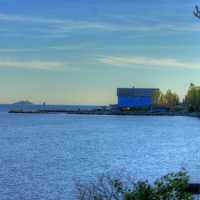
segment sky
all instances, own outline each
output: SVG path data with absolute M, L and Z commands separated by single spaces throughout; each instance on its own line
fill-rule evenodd
M 11 103 L 21 100 L 29 100 L 35 103 L 64 104 L 89 104 L 102 105 L 116 103 L 116 87 L 156 87 L 164 91 L 171 89 L 179 94 L 181 98 L 185 96 L 188 86 L 192 82 L 200 86 L 200 20 L 196 19 L 192 13 L 195 5 L 200 1 L 186 0 L 88 0 L 0 0 L 0 103 Z

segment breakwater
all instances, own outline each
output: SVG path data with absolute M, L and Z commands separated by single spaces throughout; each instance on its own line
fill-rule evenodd
M 112 110 L 103 110 L 99 109 L 89 110 L 71 110 L 60 109 L 56 110 L 33 110 L 29 111 L 23 110 L 10 110 L 9 113 L 22 114 L 57 114 L 62 113 L 66 114 L 83 115 L 126 115 L 133 116 L 131 115 L 142 116 L 187 116 L 196 117 L 200 117 L 200 113 L 179 112 L 150 112 L 134 111 L 130 111 Z

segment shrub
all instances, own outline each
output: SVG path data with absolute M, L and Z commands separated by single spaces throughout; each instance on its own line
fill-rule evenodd
M 130 179 L 129 178 L 129 182 L 123 180 L 124 177 L 117 178 L 117 179 L 109 175 L 103 175 L 98 178 L 95 182 L 87 184 L 80 183 L 76 184 L 78 193 L 77 199 L 82 200 L 191 200 L 193 199 L 191 194 L 187 192 L 188 182 L 189 182 L 189 178 L 185 170 L 183 170 L 177 173 L 171 173 L 164 176 L 157 180 L 152 184 L 147 181 L 141 181 L 135 182 Z

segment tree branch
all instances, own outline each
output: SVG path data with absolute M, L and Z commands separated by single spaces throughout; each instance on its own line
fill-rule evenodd
M 198 6 L 196 4 L 194 11 L 193 12 L 194 16 L 198 18 L 199 20 L 200 18 L 200 10 Z

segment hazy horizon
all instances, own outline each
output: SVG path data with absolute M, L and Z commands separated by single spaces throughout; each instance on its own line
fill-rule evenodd
M 194 6 L 200 2 L 192 0 L 188 2 L 177 0 L 171 1 L 163 0 L 153 1 L 145 0 L 141 1 L 137 0 L 104 0 L 100 1 L 88 0 L 67 1 L 63 0 L 52 1 L 46 0 L 41 1 L 37 0 L 32 1 L 22 0 L 0 0 L 0 36 L 1 40 L 0 51 L 0 103 L 13 103 L 20 100 L 27 100 L 37 103 L 47 102 L 49 104 L 63 104 L 102 105 L 116 103 L 116 87 L 151 87 L 159 88 L 165 92 L 168 88 L 174 91 L 183 98 L 191 81 L 200 86 L 200 59 L 199 55 L 200 49 L 198 44 L 200 37 L 200 22 L 192 14 Z

